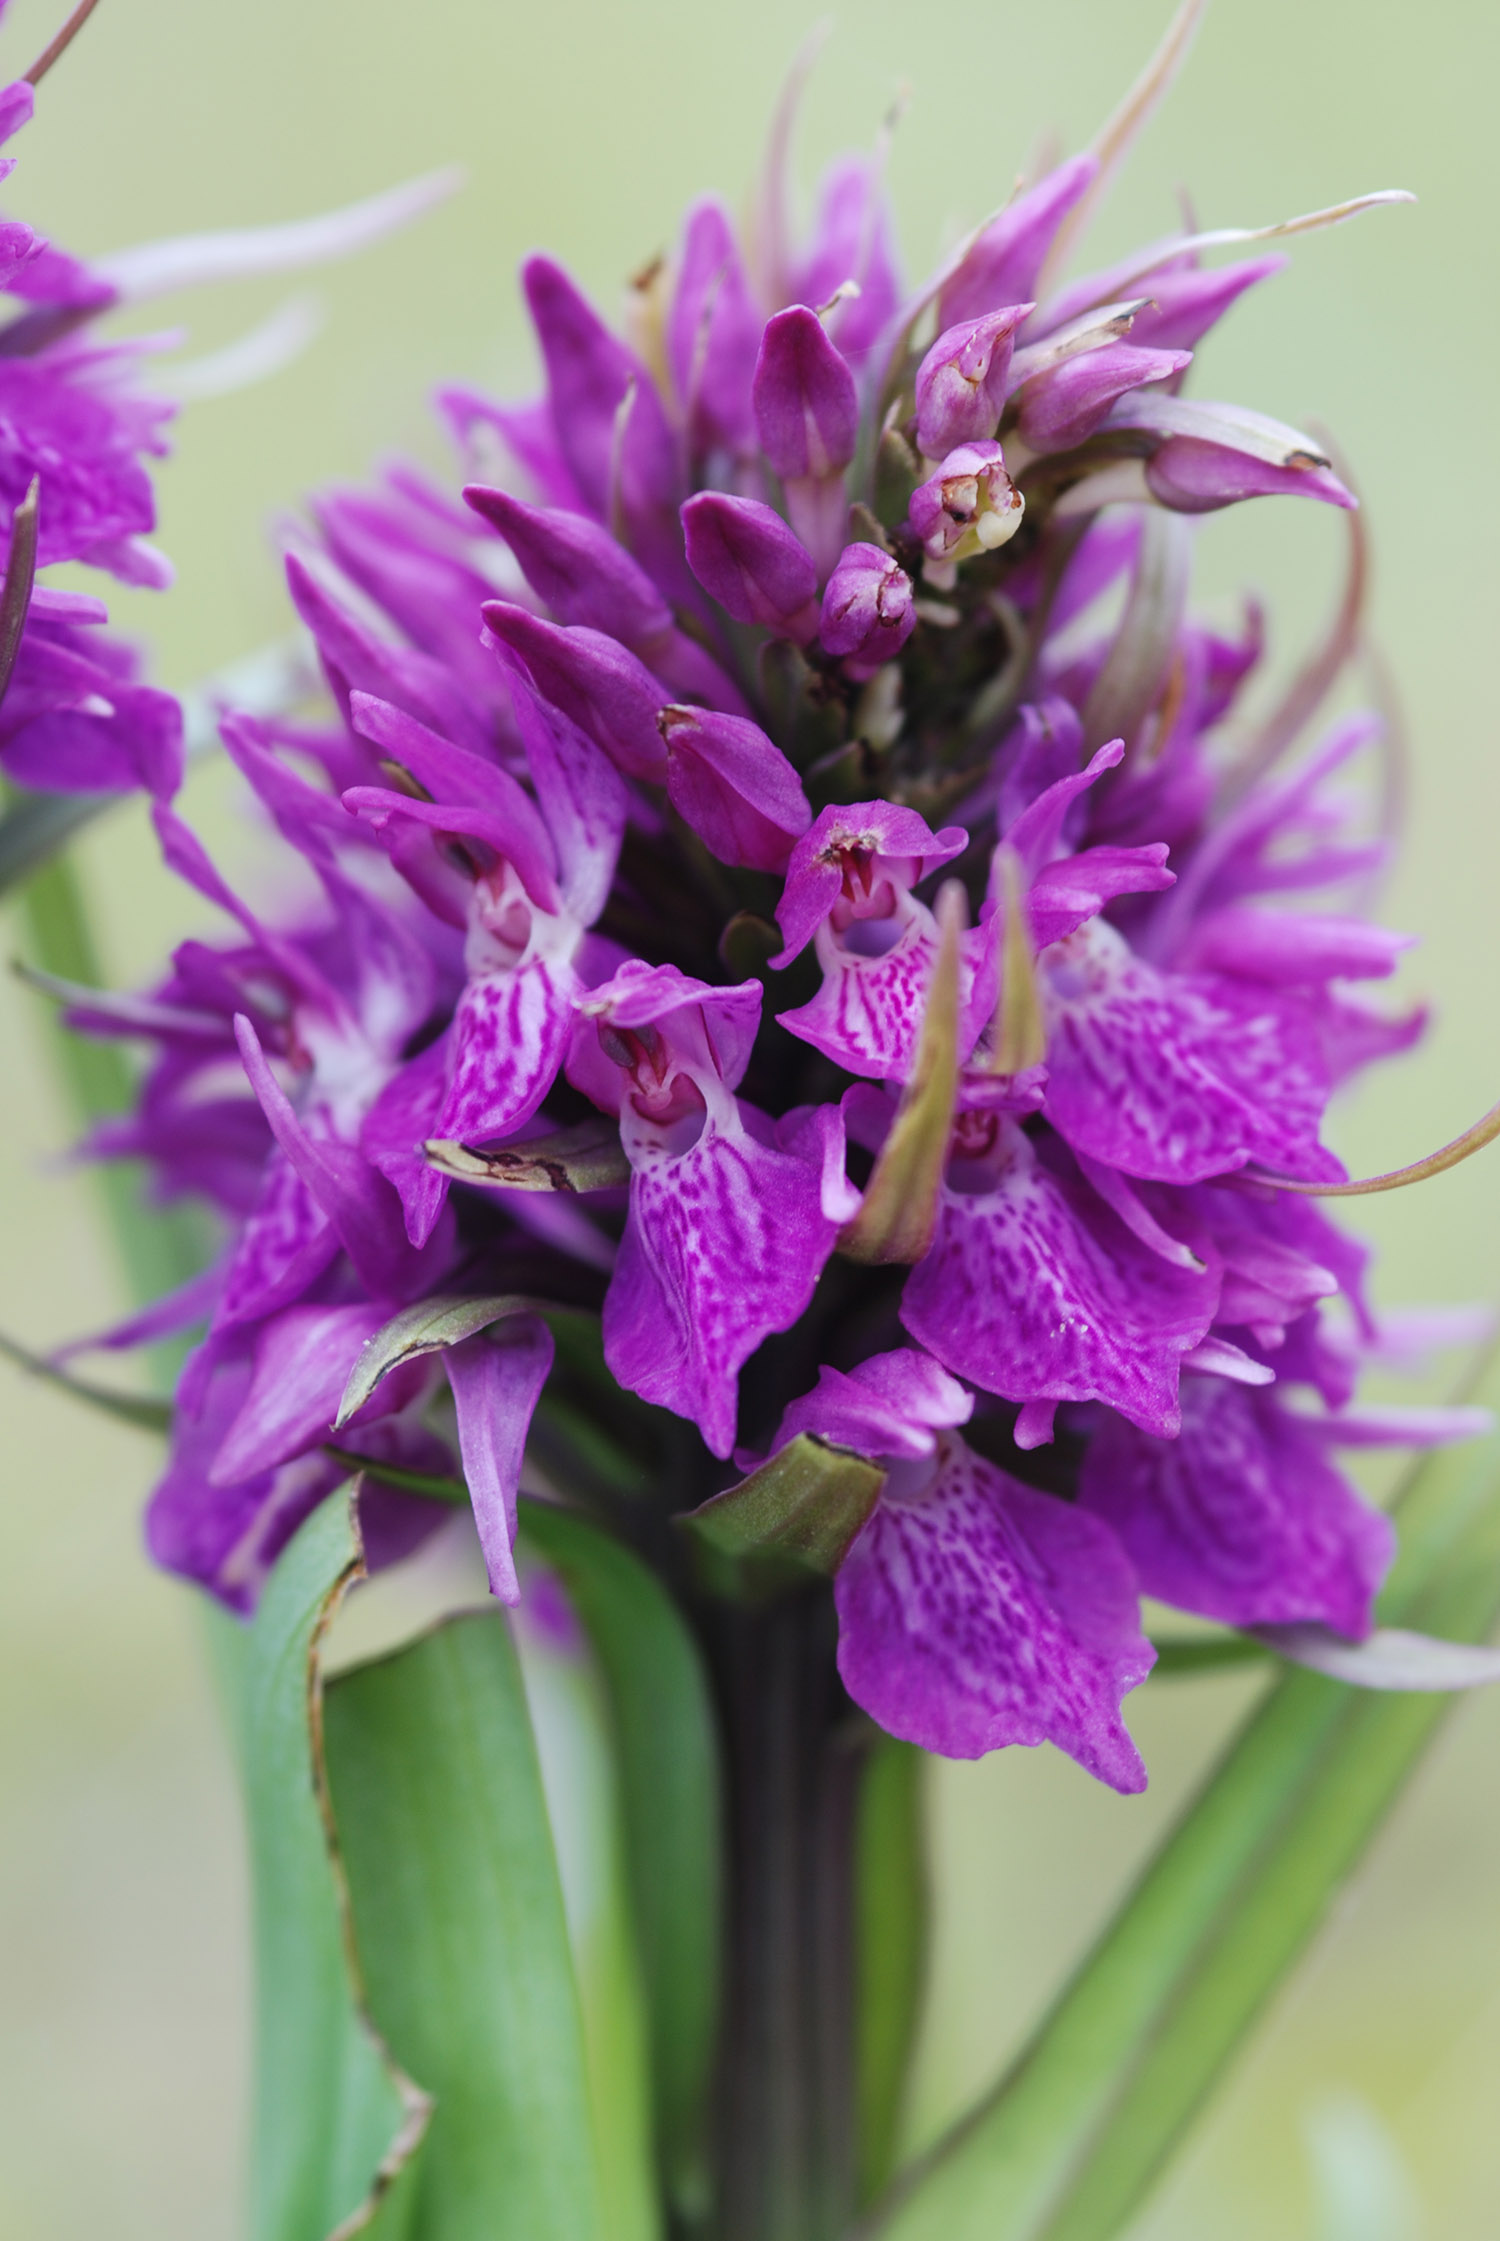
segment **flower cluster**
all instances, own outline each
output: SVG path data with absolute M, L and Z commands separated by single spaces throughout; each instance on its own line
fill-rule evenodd
M 1355 503 L 1316 443 L 1257 414 L 1183 394 L 1205 334 L 1278 257 L 1208 268 L 1192 235 L 1058 288 L 1053 251 L 1094 192 L 1098 162 L 1080 156 L 1021 192 L 913 295 L 899 281 L 877 166 L 836 165 L 806 245 L 743 244 L 717 201 L 691 211 L 675 256 L 635 284 L 625 341 L 545 257 L 523 270 L 546 390 L 521 407 L 454 390 L 439 401 L 471 477 L 460 498 L 401 468 L 373 491 L 326 494 L 286 563 L 293 602 L 320 655 L 332 711 L 301 722 L 227 720 L 224 745 L 318 892 L 293 923 L 271 923 L 232 892 L 171 807 L 156 810 L 167 861 L 233 922 L 225 943 L 187 942 L 150 996 L 101 1000 L 78 1023 L 155 1045 L 139 1108 L 98 1142 L 221 1209 L 229 1243 L 211 1273 L 119 1335 L 138 1340 L 208 1320 L 182 1381 L 171 1462 L 149 1513 L 155 1555 L 245 1610 L 290 1532 L 357 1453 L 398 1472 L 451 1472 L 456 1439 L 495 1593 L 513 1600 L 516 1497 L 532 1413 L 548 1381 L 572 1378 L 544 1309 L 597 1309 L 620 1421 L 670 1463 L 673 1506 L 689 1507 L 802 1435 L 878 1462 L 883 1489 L 836 1569 L 841 1671 L 850 1695 L 889 1730 L 951 1755 L 1049 1739 L 1120 1789 L 1145 1781 L 1119 1706 L 1153 1660 L 1137 1616 L 1141 1592 L 1241 1627 L 1310 1620 L 1361 1637 L 1391 1536 L 1330 1460 L 1340 1442 L 1444 1436 L 1454 1424 L 1351 1410 L 1362 1347 L 1376 1337 L 1353 1247 L 1305 1195 L 1342 1175 L 1318 1133 L 1333 1088 L 1419 1031 L 1362 998 L 1404 944 L 1335 905 L 1377 858 L 1339 787 L 1373 727 L 1346 721 L 1287 770 L 1288 739 L 1241 716 L 1261 629 L 1216 633 L 1187 608 L 1192 517 L 1258 495 Z M 397 1358 L 335 1435 L 349 1374 L 391 1319 L 435 1299 L 490 1303 L 444 1350 Z M 408 1548 L 440 1512 L 372 1477 L 375 1554 Z M 142 524 L 90 518 L 96 546 Z
M 171 566 L 147 540 L 155 524 L 154 493 L 144 460 L 164 453 L 163 429 L 174 408 L 140 393 L 134 382 L 145 343 L 101 343 L 91 325 L 121 299 L 121 289 L 104 271 L 90 268 L 17 221 L 0 221 L 0 289 L 12 303 L 0 330 L 0 510 L 9 526 L 0 560 L 6 580 L 0 631 L 0 772 L 17 785 L 56 793 L 143 790 L 170 799 L 182 777 L 182 715 L 175 699 L 140 682 L 140 659 L 130 646 L 100 634 L 108 612 L 99 599 L 33 582 L 36 567 L 78 561 L 129 584 L 160 588 L 171 581 Z M 23 78 L 0 90 L 0 143 L 9 141 L 33 116 L 34 83 Z M 14 170 L 14 158 L 0 158 L 0 178 Z

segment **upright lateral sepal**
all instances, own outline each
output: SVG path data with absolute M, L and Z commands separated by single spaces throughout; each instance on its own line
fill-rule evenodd
M 936 901 L 941 941 L 928 989 L 927 1005 L 911 1076 L 905 1086 L 896 1116 L 876 1162 L 859 1211 L 840 1235 L 839 1250 L 848 1258 L 867 1263 L 915 1263 L 927 1252 L 934 1232 L 938 1195 L 948 1154 L 958 1084 L 959 976 L 960 949 L 967 918 L 966 897 L 958 881 L 948 881 Z

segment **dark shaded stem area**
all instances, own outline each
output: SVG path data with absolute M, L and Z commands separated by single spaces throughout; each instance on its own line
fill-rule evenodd
M 716 2117 L 716 2241 L 831 2241 L 849 2227 L 854 2211 L 854 2077 L 853 1836 L 863 1729 L 837 1679 L 832 1594 L 817 1586 L 757 1609 L 719 1605 L 700 1614 L 725 1722 L 729 1856 L 729 1940 L 726 2014 Z

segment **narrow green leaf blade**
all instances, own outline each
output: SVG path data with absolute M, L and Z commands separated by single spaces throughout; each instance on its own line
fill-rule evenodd
M 686 2213 L 702 2205 L 706 2189 L 704 2128 L 720 1996 L 722 1884 L 720 1779 L 716 1730 L 702 1658 L 681 1614 L 653 1573 L 621 1543 L 577 1514 L 551 1504 L 522 1503 L 521 1542 L 559 1574 L 595 1651 L 614 1723 L 631 1895 L 648 2006 L 656 2133 L 663 2177 L 675 2203 Z
M 883 1735 L 871 1747 L 862 1773 L 856 1830 L 856 2105 L 859 2198 L 869 2202 L 891 2178 L 925 1976 L 929 1894 L 922 1826 L 924 1758 L 917 1748 Z
M 394 2237 L 397 2200 L 387 2191 L 417 2148 L 430 2113 L 427 2097 L 398 2070 L 360 2012 L 351 1974 L 338 1879 L 319 1802 L 316 1657 L 319 1641 L 346 1587 L 363 1569 L 348 1493 L 331 1496 L 298 1532 L 273 1572 L 254 1622 L 237 1646 L 236 1705 L 251 1860 L 257 2007 L 250 2220 L 252 2241 L 317 2241 L 361 2231 Z
M 1286 1674 L 1268 1694 L 1007 2077 L 910 2176 L 864 2231 L 885 2241 L 1106 2241 L 1118 2234 L 1366 1848 L 1451 1701 L 1440 1694 L 1376 1694 L 1302 1670 Z M 1482 1641 L 1500 1613 L 1500 1441 L 1431 1459 L 1403 1507 L 1404 1553 L 1381 1617 L 1455 1641 Z
M 434 2095 L 437 2103 L 417 2179 L 416 2230 L 422 2241 L 605 2241 L 578 2004 L 551 1833 L 516 1654 L 503 1616 L 486 1612 L 457 1617 L 405 1651 L 342 1676 L 329 1687 L 325 1715 L 330 1785 L 371 2011 L 399 2059 Z
M 1266 1664 L 1270 1656 L 1269 1646 L 1248 1635 L 1237 1633 L 1221 1633 L 1202 1637 L 1152 1638 L 1157 1660 L 1152 1669 L 1152 1680 L 1197 1676 L 1202 1673 L 1247 1665 Z
M 165 1434 L 171 1427 L 172 1405 L 162 1399 L 114 1390 L 77 1377 L 32 1352 L 5 1334 L 0 1332 L 0 1354 L 25 1372 L 51 1384 L 82 1404 L 142 1430 Z
M 73 835 L 122 798 L 113 794 L 17 794 L 0 815 L 0 895 L 38 873 L 67 843 Z

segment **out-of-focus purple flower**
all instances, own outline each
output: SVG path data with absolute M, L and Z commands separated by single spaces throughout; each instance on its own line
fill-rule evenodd
M 1353 1639 L 1368 1633 L 1373 1599 L 1395 1549 L 1390 1521 L 1367 1505 L 1329 1462 L 1324 1424 L 1297 1416 L 1271 1389 L 1257 1389 L 1211 1376 L 1184 1379 L 1182 1426 L 1176 1439 L 1153 1438 L 1119 1419 L 1109 1418 L 1090 1447 L 1080 1487 L 1080 1502 L 1119 1534 L 1146 1592 L 1237 1627 L 1314 1619 Z
M 1060 225 L 1094 181 L 1100 168 L 1097 156 L 1083 154 L 1066 161 L 1012 200 L 982 228 L 944 277 L 938 303 L 939 324 L 943 329 L 1033 297 L 1045 259 Z
M 133 650 L 99 633 L 107 615 L 101 603 L 59 590 L 40 588 L 33 592 L 24 635 L 0 708 L 0 762 L 12 782 L 42 790 L 65 792 L 125 791 L 140 788 L 162 800 L 174 795 L 182 776 L 182 715 L 175 698 L 137 682 L 141 662 Z
M 901 296 L 890 216 L 880 164 L 867 156 L 851 155 L 836 160 L 825 177 L 811 240 L 790 277 L 789 295 L 804 304 L 820 307 L 845 291 L 829 313 L 829 331 L 841 354 L 857 373 L 898 308 Z
M 0 289 L 15 301 L 0 362 L 0 538 L 19 577 L 13 589 L 28 600 L 19 642 L 0 687 L 0 768 L 13 783 L 51 792 L 113 792 L 140 788 L 165 799 L 181 779 L 181 716 L 173 700 L 141 683 L 139 656 L 99 632 L 107 612 L 98 602 L 31 582 L 30 570 L 70 561 L 98 568 L 129 584 L 158 588 L 171 581 L 170 563 L 146 541 L 155 525 L 155 501 L 146 461 L 165 453 L 164 428 L 174 408 L 137 387 L 143 343 L 101 344 L 87 332 L 90 320 L 116 302 L 115 287 L 16 222 L 0 222 Z M 0 90 L 0 139 L 7 139 L 32 118 L 34 89 L 23 81 Z M 14 158 L 4 158 L 0 178 L 14 169 Z
M 701 201 L 689 215 L 684 231 L 675 289 L 667 322 L 667 349 L 679 401 L 694 451 L 700 454 L 719 448 L 734 458 L 753 452 L 755 435 L 751 388 L 762 330 L 729 217 L 718 201 Z

